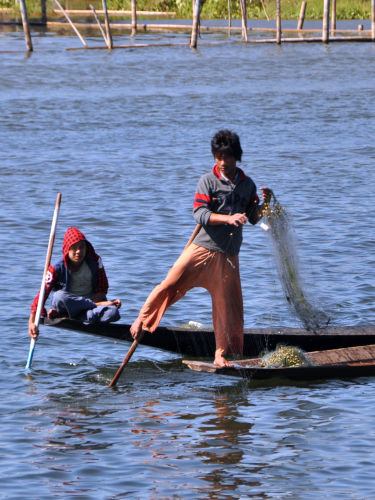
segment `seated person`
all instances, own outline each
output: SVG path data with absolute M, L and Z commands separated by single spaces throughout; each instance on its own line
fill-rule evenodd
M 70 227 L 65 234 L 63 242 L 63 258 L 53 265 L 49 266 L 46 276 L 44 303 L 52 290 L 54 293 L 52 303 L 52 307 L 47 314 L 48 318 L 65 317 L 73 318 L 86 323 L 104 323 L 117 321 L 120 317 L 118 309 L 122 306 L 119 299 L 107 300 L 106 296 L 108 289 L 108 281 L 101 258 L 96 254 L 92 245 L 78 229 Z M 29 321 L 29 335 L 33 338 L 37 338 L 39 332 L 35 320 L 40 291 L 33 301 Z M 43 316 L 47 311 L 43 309 Z

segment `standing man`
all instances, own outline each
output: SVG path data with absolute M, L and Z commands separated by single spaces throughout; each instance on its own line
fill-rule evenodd
M 138 338 L 142 330 L 154 332 L 158 326 L 167 308 L 184 296 L 187 291 L 195 287 L 202 287 L 208 290 L 212 299 L 212 312 L 216 346 L 214 364 L 220 367 L 232 365 L 226 358 L 228 354 L 241 355 L 243 350 L 243 306 L 238 257 L 242 241 L 242 227 L 248 221 L 255 225 L 264 214 L 265 204 L 260 205 L 254 182 L 236 164 L 242 160 L 242 150 L 238 135 L 228 130 L 221 130 L 212 137 L 211 149 L 215 162 L 213 169 L 199 180 L 193 208 L 194 218 L 201 228 L 194 240 L 183 252 L 168 273 L 166 278 L 154 288 L 141 309 L 137 318 L 131 326 L 130 331 L 134 339 Z M 261 188 L 264 202 L 269 203 L 272 191 L 268 188 Z

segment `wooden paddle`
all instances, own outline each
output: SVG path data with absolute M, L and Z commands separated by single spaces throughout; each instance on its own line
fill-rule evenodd
M 201 230 L 202 226 L 201 224 L 197 224 L 193 232 L 184 249 L 185 250 L 189 247 L 199 232 Z
M 125 358 L 109 385 L 109 387 L 114 387 L 124 368 L 132 356 L 139 343 L 140 343 L 143 337 L 144 333 L 142 330 L 139 336 L 136 340 L 134 340 Z M 199 232 L 202 226 L 201 224 L 197 224 L 193 232 L 184 249 L 185 250 L 188 248 L 196 236 Z
M 109 385 L 109 387 L 113 387 L 116 385 L 117 381 L 121 374 L 125 366 L 128 362 L 132 356 L 135 350 L 142 339 L 145 332 L 141 331 L 138 338 L 134 340 L 125 358 Z
M 41 312 L 44 304 L 45 290 L 45 285 L 46 276 L 51 259 L 55 236 L 56 230 L 57 219 L 60 205 L 61 201 L 61 193 L 58 193 L 57 195 L 52 223 L 51 228 L 48 246 L 43 275 L 39 296 L 38 304 L 36 314 L 35 323 L 37 329 L 40 321 Z M 33 356 L 36 342 L 37 338 L 32 338 L 30 344 L 29 353 L 27 361 L 25 368 L 29 369 L 31 366 Z

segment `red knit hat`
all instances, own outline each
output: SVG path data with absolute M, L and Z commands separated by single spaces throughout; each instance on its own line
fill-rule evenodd
M 93 258 L 97 257 L 93 247 L 91 243 L 87 240 L 83 233 L 78 229 L 73 227 L 69 227 L 66 232 L 64 236 L 63 245 L 63 259 L 66 267 L 68 267 L 68 255 L 69 251 L 72 246 L 80 241 L 85 241 L 87 246 L 87 256 Z

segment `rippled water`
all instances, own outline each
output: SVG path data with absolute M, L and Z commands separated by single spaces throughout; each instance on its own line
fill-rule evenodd
M 123 322 L 131 322 L 154 284 L 161 280 L 186 243 L 195 225 L 190 210 L 198 177 L 213 165 L 208 142 L 219 127 L 237 130 L 245 152 L 242 166 L 260 186 L 269 185 L 292 215 L 306 289 L 338 326 L 374 323 L 374 220 L 371 209 L 374 190 L 374 45 L 367 44 L 248 46 L 226 43 L 216 46 L 201 46 L 196 53 L 185 46 L 112 51 L 66 51 L 66 47 L 79 46 L 78 38 L 34 34 L 34 54 L 25 58 L 22 32 L 0 33 L 0 50 L 15 51 L 0 54 L 1 222 L 0 244 L 2 312 L 0 461 L 2 472 L 1 498 L 304 498 L 375 498 L 374 378 L 310 382 L 257 384 L 183 369 L 179 357 L 140 345 L 114 391 L 107 387 L 130 345 L 42 327 L 30 374 L 24 370 L 28 349 L 27 324 L 30 303 L 40 284 L 56 193 L 63 193 L 53 259 L 60 255 L 63 234 L 68 224 L 80 227 L 102 256 L 110 279 L 110 296 L 123 298 Z M 273 262 L 268 236 L 258 227 L 247 227 L 241 257 L 246 326 L 299 325 L 286 304 Z M 164 324 L 182 325 L 193 319 L 210 326 L 210 301 L 205 292 L 195 289 L 165 315 Z M 137 36 L 138 41 L 185 41 L 187 36 L 162 34 Z M 209 39 L 225 41 L 219 34 Z

